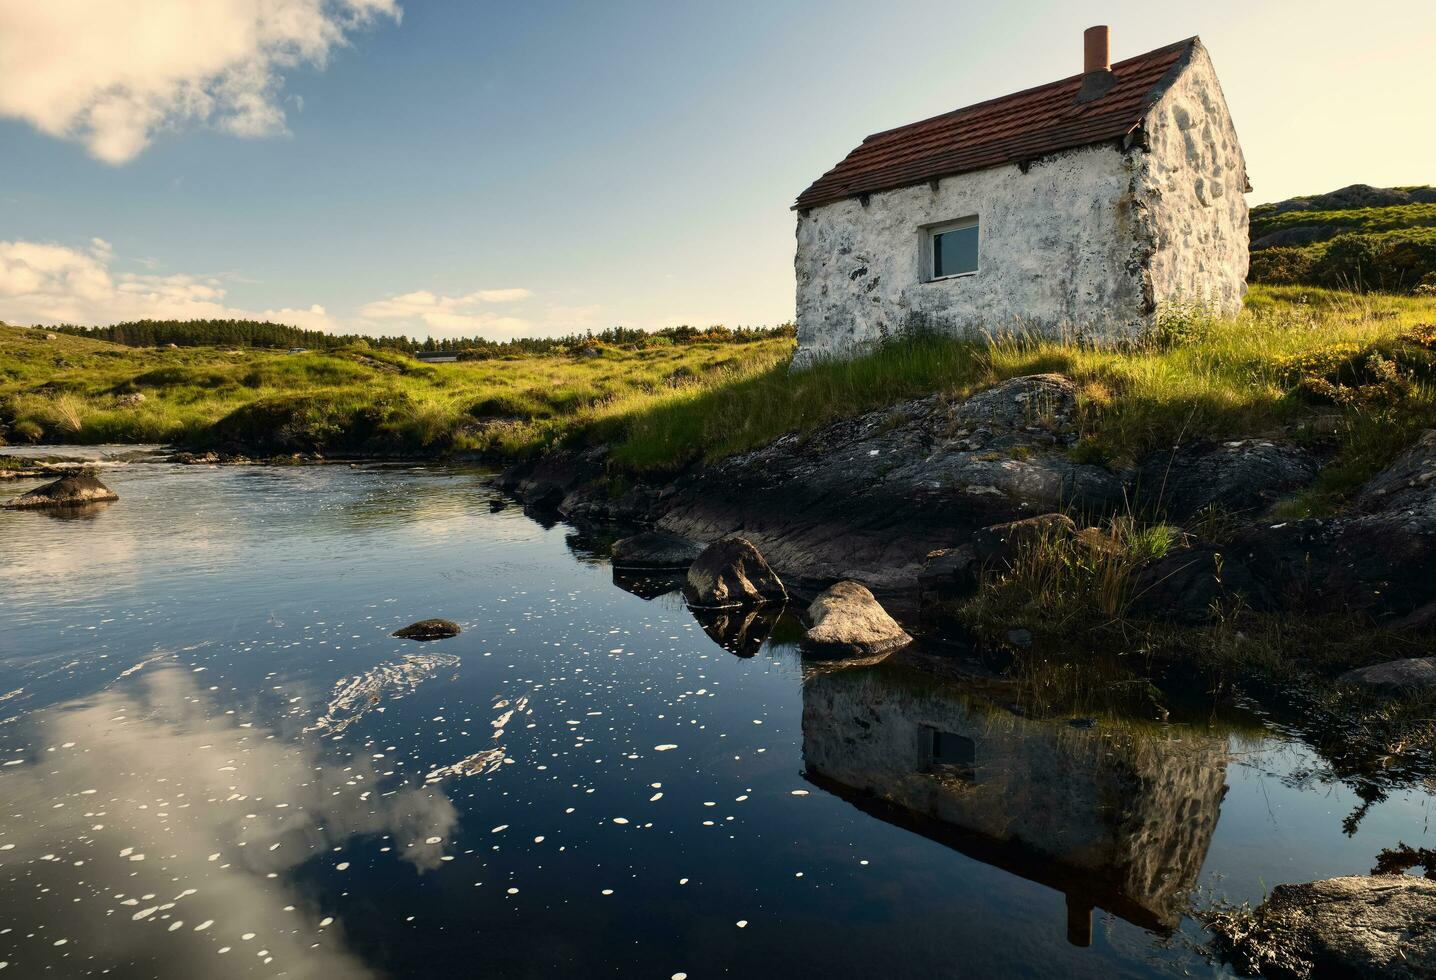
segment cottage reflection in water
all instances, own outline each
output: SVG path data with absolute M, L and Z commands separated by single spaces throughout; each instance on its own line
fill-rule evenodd
M 1099 907 L 1144 928 L 1163 933 L 1175 928 L 1206 856 L 1226 789 L 1227 741 L 1179 727 L 1126 721 L 1088 723 L 1024 717 L 977 694 L 893 666 L 813 672 L 805 677 L 803 692 L 803 748 L 808 780 L 874 816 L 947 845 L 971 857 L 1066 894 L 1068 940 L 1079 947 L 1090 944 L 1092 910 Z

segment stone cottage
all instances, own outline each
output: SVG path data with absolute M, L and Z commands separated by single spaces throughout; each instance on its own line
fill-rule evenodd
M 1084 32 L 1084 73 L 870 136 L 798 197 L 796 262 L 798 345 L 795 368 L 826 358 L 850 356 L 895 333 L 917 327 L 955 333 L 1037 331 L 1108 340 L 1139 335 L 1167 308 L 1200 306 L 1223 315 L 1240 309 L 1248 263 L 1248 184 L 1243 155 L 1208 52 L 1195 37 L 1111 65 L 1107 26 Z

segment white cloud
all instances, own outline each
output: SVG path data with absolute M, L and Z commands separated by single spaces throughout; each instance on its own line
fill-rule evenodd
M 360 309 L 360 316 L 370 320 L 402 321 L 410 325 L 421 324 L 431 333 L 442 334 L 481 333 L 493 336 L 518 336 L 532 332 L 532 324 L 526 319 L 510 315 L 501 315 L 479 308 L 481 304 L 515 302 L 533 296 L 529 290 L 521 288 L 479 290 L 460 296 L 442 296 L 427 290 L 420 290 L 370 302 Z
M 267 309 L 259 313 L 229 305 L 223 280 L 218 277 L 184 274 L 113 273 L 114 251 L 107 241 L 95 237 L 86 251 L 58 244 L 0 240 L 0 320 L 17 323 L 58 323 L 105 324 L 138 319 L 179 319 L 234 318 L 262 319 L 333 332 L 341 326 L 320 304 L 302 308 Z
M 346 43 L 346 35 L 381 18 L 399 19 L 402 11 L 393 0 L 35 0 L 0 0 L 0 114 L 25 120 L 49 135 L 82 141 L 92 155 L 113 165 L 129 161 L 142 151 L 158 131 L 205 123 L 242 137 L 260 137 L 284 132 L 286 119 L 279 97 L 283 69 L 305 64 L 323 66 L 333 49 Z

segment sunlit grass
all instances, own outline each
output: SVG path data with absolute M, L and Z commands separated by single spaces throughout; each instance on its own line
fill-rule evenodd
M 1298 513 L 1333 506 L 1426 427 L 1436 425 L 1436 300 L 1291 287 L 1257 287 L 1240 317 L 1223 321 L 1194 313 L 1167 317 L 1154 338 L 1116 348 L 1041 337 L 954 338 L 908 335 L 858 359 L 790 372 L 792 340 L 775 337 L 749 343 L 659 343 L 640 349 L 603 348 L 597 356 L 549 355 L 430 365 L 395 353 L 360 347 L 292 355 L 256 350 L 124 348 L 85 339 L 0 327 L 0 434 L 12 441 L 144 441 L 226 446 L 253 452 L 466 452 L 511 458 L 559 446 L 610 445 L 612 468 L 633 475 L 659 475 L 761 446 L 787 433 L 804 434 L 832 421 L 932 394 L 957 399 L 1007 378 L 1038 372 L 1064 373 L 1078 385 L 1081 439 L 1074 457 L 1119 469 L 1156 450 L 1190 440 L 1274 436 L 1324 446 L 1332 457 L 1315 489 L 1295 507 Z

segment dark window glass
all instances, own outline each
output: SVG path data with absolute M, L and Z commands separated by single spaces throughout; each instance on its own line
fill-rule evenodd
M 933 235 L 932 247 L 933 253 L 933 278 L 977 272 L 978 267 L 978 246 L 979 232 L 977 224 Z
M 957 734 L 933 730 L 931 752 L 933 764 L 970 767 L 975 763 L 975 743 L 971 739 Z

